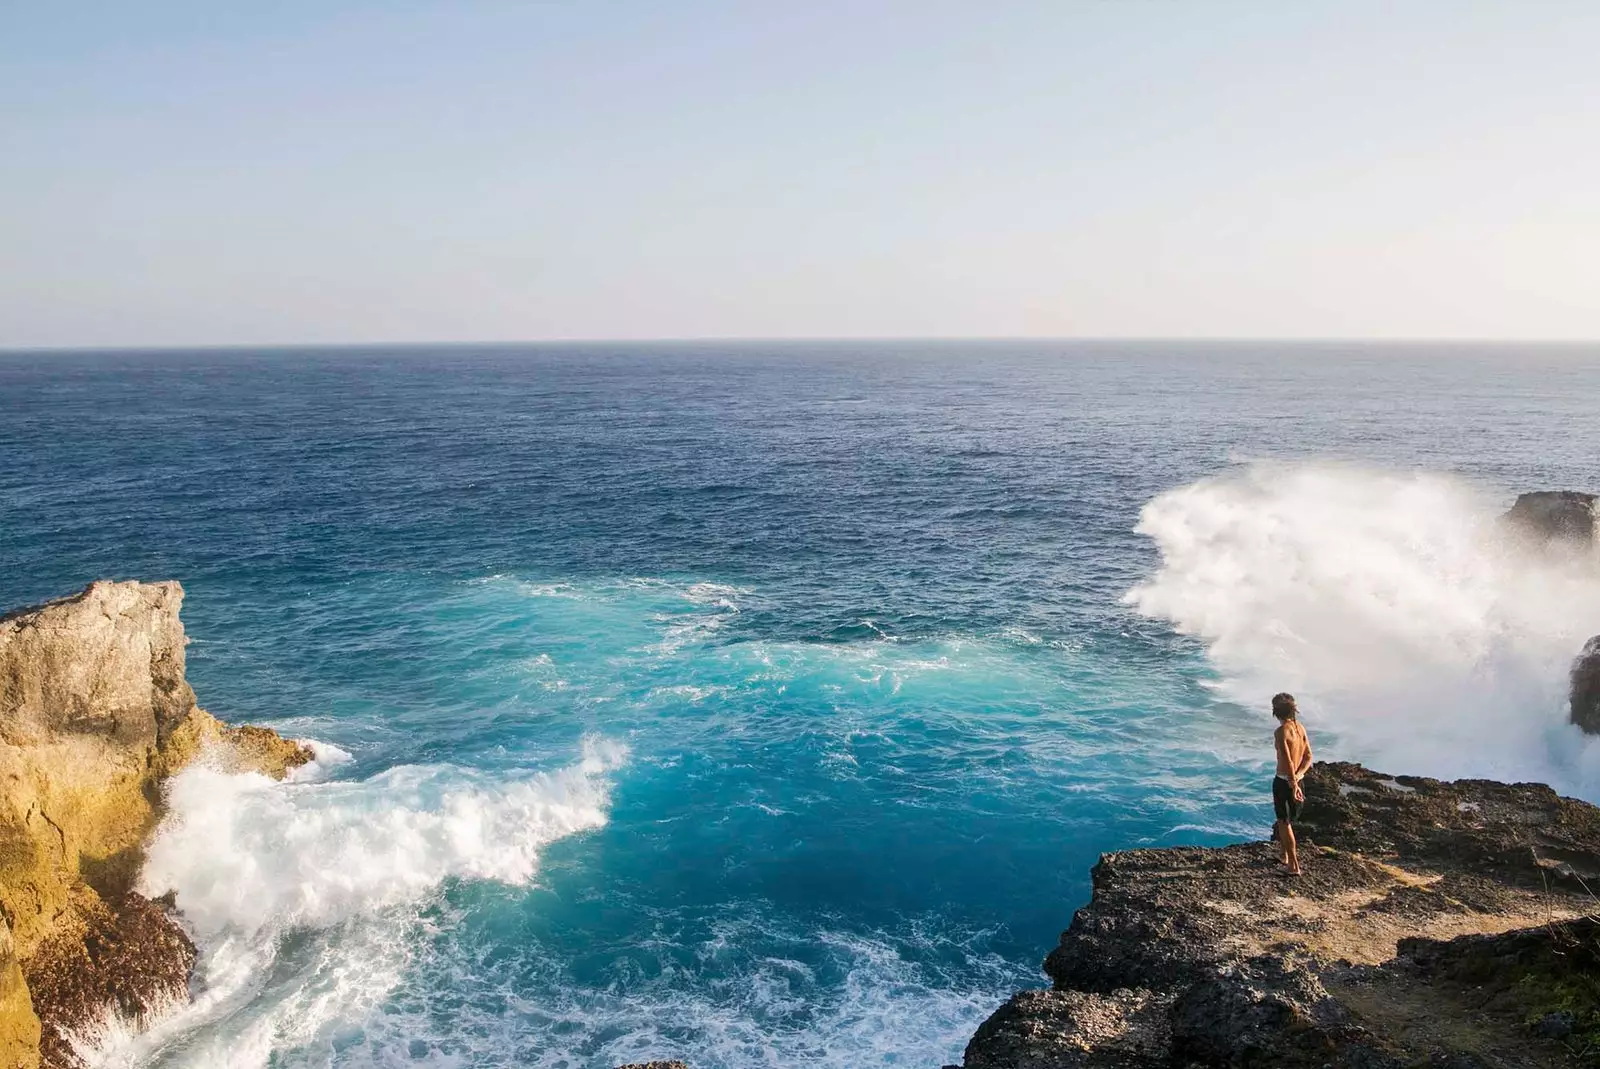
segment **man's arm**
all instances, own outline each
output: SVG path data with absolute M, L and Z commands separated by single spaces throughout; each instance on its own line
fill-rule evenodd
M 1295 764 L 1292 783 L 1295 801 L 1304 802 L 1304 794 L 1301 781 L 1309 771 L 1313 762 L 1311 748 L 1308 737 L 1302 728 L 1298 734 L 1301 745 L 1301 751 Z

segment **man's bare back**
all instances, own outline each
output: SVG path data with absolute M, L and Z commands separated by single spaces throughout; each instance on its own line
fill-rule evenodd
M 1273 784 L 1274 813 L 1273 840 L 1278 844 L 1280 860 L 1291 874 L 1299 875 L 1300 870 L 1296 838 L 1292 827 L 1304 798 L 1301 781 L 1311 767 L 1313 759 L 1308 736 L 1299 721 L 1296 702 L 1292 695 L 1282 692 L 1272 699 L 1273 714 L 1280 722 L 1273 736 L 1276 758 L 1276 772 Z
M 1297 798 L 1304 799 L 1299 787 L 1300 781 L 1309 770 L 1312 763 L 1311 747 L 1305 730 L 1296 718 L 1281 723 L 1274 733 L 1275 746 L 1277 757 L 1276 775 L 1290 782 L 1296 790 Z

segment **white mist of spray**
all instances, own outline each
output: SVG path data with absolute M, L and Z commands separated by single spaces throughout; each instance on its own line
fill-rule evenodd
M 1155 575 L 1126 595 L 1134 609 L 1205 642 L 1227 698 L 1262 711 L 1276 690 L 1296 692 L 1312 729 L 1326 728 L 1340 755 L 1405 773 L 1541 780 L 1586 797 L 1600 797 L 1600 749 L 1566 720 L 1570 663 L 1587 638 L 1600 632 L 1600 570 L 1591 562 L 1531 553 L 1508 536 L 1496 519 L 1506 508 L 1495 496 L 1452 477 L 1431 473 L 1393 473 L 1340 464 L 1256 462 L 1163 494 L 1145 506 L 1137 530 L 1155 540 L 1163 559 Z
M 278 1051 L 325 1048 L 331 1034 L 360 1024 L 404 976 L 425 921 L 420 910 L 450 877 L 527 886 L 536 876 L 540 853 L 550 842 L 606 823 L 610 790 L 607 774 L 625 761 L 626 749 L 602 740 L 586 740 L 580 760 L 564 768 L 513 778 L 494 778 L 453 766 L 401 766 L 364 780 L 321 780 L 330 766 L 349 760 L 337 748 L 313 743 L 319 762 L 281 783 L 256 774 L 228 774 L 200 763 L 168 782 L 168 814 L 149 847 L 140 890 L 152 895 L 176 889 L 182 915 L 200 951 L 192 1002 L 171 1007 L 145 1031 L 113 1018 L 73 1039 L 77 1055 L 92 1069 L 131 1069 L 152 1064 L 234 1069 L 266 1069 Z M 283 947 L 303 943 L 293 961 L 283 960 Z

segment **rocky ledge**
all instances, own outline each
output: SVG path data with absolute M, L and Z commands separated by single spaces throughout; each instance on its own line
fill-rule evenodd
M 1600 809 L 1538 785 L 1391 777 L 1343 763 L 1317 765 L 1305 781 L 1307 800 L 1300 828 L 1304 876 L 1283 875 L 1269 844 L 1125 851 L 1104 856 L 1093 872 L 1093 893 L 1044 964 L 1054 988 L 1018 993 L 981 1026 L 965 1051 L 965 1069 L 1149 1069 L 1192 1066 L 1460 1069 L 1600 1065 L 1600 899 Z
M 172 915 L 174 902 L 149 900 L 134 891 L 144 842 L 160 818 L 163 780 L 198 758 L 279 777 L 313 757 L 308 749 L 261 728 L 230 728 L 199 708 L 185 676 L 185 634 L 178 615 L 184 593 L 178 583 L 100 582 L 71 597 L 0 616 L 0 968 L 0 1065 L 5 1069 L 74 1066 L 70 1037 L 114 1012 L 136 1021 L 170 1002 L 185 1000 L 196 950 Z

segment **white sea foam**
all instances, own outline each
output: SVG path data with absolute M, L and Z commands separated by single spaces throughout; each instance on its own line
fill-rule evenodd
M 1256 709 L 1277 689 L 1296 692 L 1311 724 L 1333 728 L 1345 753 L 1403 772 L 1541 779 L 1594 796 L 1600 789 L 1600 752 L 1564 719 L 1569 665 L 1586 638 L 1600 631 L 1600 575 L 1591 564 L 1530 554 L 1506 538 L 1496 519 L 1505 502 L 1459 480 L 1438 474 L 1382 472 L 1347 465 L 1254 463 L 1164 494 L 1146 505 L 1137 529 L 1155 540 L 1163 558 L 1157 572 L 1126 599 L 1140 612 L 1205 641 L 1227 696 Z
M 194 1001 L 139 1033 L 114 1019 L 78 1041 L 86 1063 L 99 1067 L 144 1065 L 160 1053 L 164 1064 L 253 1068 L 265 1066 L 273 1052 L 324 1042 L 333 1031 L 359 1025 L 404 975 L 424 919 L 419 910 L 449 878 L 482 879 L 523 886 L 535 878 L 541 849 L 556 839 L 606 823 L 609 773 L 626 757 L 622 747 L 589 739 L 579 761 L 561 770 L 505 780 L 449 766 L 402 766 L 361 781 L 319 781 L 344 753 L 318 743 L 316 765 L 281 783 L 255 774 L 229 775 L 202 765 L 183 771 L 169 783 L 169 814 L 151 844 L 140 888 L 151 895 L 175 888 L 185 921 L 200 948 Z
M 937 1065 L 956 1058 L 972 1031 L 1009 992 L 1034 980 L 1033 969 L 1011 965 L 984 948 L 982 932 L 963 940 L 938 931 L 865 934 L 824 930 L 793 931 L 735 908 L 699 946 L 676 948 L 665 938 L 655 976 L 633 975 L 619 989 L 569 985 L 555 969 L 539 992 L 513 991 L 494 967 L 450 951 L 427 962 L 436 982 L 461 990 L 488 982 L 506 993 L 502 999 L 466 1002 L 447 1020 L 425 1011 L 385 1013 L 344 1056 L 351 1065 L 511 1065 L 557 1069 L 678 1057 L 709 1068 L 813 1066 L 840 1069 L 872 1065 Z M 786 945 L 820 949 L 822 961 L 807 963 L 785 953 L 751 954 L 750 947 Z M 950 954 L 961 957 L 959 982 L 938 962 Z M 678 949 L 691 951 L 695 965 L 687 966 Z

